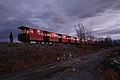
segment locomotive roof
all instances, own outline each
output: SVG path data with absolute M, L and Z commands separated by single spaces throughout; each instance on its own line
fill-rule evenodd
M 42 30 L 42 31 L 50 33 L 53 33 L 64 36 L 78 38 L 76 37 L 64 34 L 62 34 L 50 31 Z M 31 29 L 30 27 L 25 26 L 22 26 L 18 27 L 18 29 Z M 36 29 L 37 28 L 32 28 L 32 29 Z M 40 30 L 42 29 L 37 29 Z
M 28 29 L 30 28 L 25 26 L 22 26 L 18 27 L 18 29 Z
M 35 29 L 43 31 L 45 31 L 45 30 L 34 28 L 26 26 L 21 26 L 17 28 L 20 29 Z

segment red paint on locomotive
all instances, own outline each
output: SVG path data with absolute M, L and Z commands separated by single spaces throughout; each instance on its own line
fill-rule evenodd
M 18 34 L 18 40 L 22 42 L 26 42 L 35 41 L 43 41 L 43 30 L 36 29 L 27 27 L 26 26 L 22 26 L 18 28 L 19 30 L 20 28 L 22 33 Z
M 51 32 L 49 32 L 50 36 L 49 34 L 49 41 L 52 42 L 59 42 L 59 38 L 57 33 Z

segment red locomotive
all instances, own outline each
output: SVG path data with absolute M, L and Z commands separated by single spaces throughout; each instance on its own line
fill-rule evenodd
M 45 31 L 38 29 L 31 28 L 24 26 L 22 26 L 17 29 L 21 29 L 22 34 L 21 32 L 21 34 L 18 34 L 18 40 L 25 43 L 33 41 L 38 42 L 43 42 L 44 40 L 45 32 L 44 34 Z
M 48 43 L 54 43 L 52 44 L 57 43 L 72 44 L 86 44 L 84 43 L 89 44 L 93 43 L 93 41 L 83 41 L 85 40 L 81 41 L 80 40 L 80 39 L 76 37 L 72 36 L 64 35 L 65 34 L 60 34 L 53 32 L 51 32 L 39 29 L 32 28 L 25 26 L 21 26 L 17 29 L 21 29 L 21 32 L 23 33 L 18 34 L 18 40 L 23 43 L 31 43 L 29 42 L 33 41 L 37 43 L 42 43 L 42 42 L 46 43 L 50 44 Z

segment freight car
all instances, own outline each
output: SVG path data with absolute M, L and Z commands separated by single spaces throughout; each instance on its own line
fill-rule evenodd
M 47 42 L 49 44 L 50 43 L 55 44 L 56 43 L 71 44 L 92 44 L 95 42 L 88 40 L 82 40 L 82 41 L 78 38 L 73 36 L 69 36 L 64 34 L 54 33 L 56 32 L 51 32 L 39 29 L 29 27 L 25 26 L 21 26 L 17 28 L 21 30 L 21 32 L 22 33 L 18 34 L 18 40 L 23 43 L 31 43 L 29 42 L 33 41 L 37 43 L 42 43 L 43 41 L 46 45 Z

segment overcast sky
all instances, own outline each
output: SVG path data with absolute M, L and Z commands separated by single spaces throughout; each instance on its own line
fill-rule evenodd
M 0 41 L 8 41 L 8 36 L 10 31 L 11 32 L 12 31 L 16 40 L 17 40 L 17 35 L 19 32 L 20 31 L 16 29 L 21 25 L 24 25 L 47 30 L 62 33 L 75 35 L 74 25 L 78 23 L 82 23 L 87 27 L 85 28 L 91 29 L 92 32 L 97 36 L 105 36 L 109 35 L 113 38 L 115 39 L 120 38 L 120 0 L 0 0 Z

